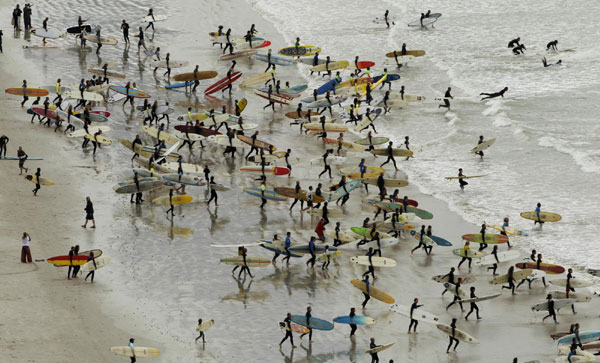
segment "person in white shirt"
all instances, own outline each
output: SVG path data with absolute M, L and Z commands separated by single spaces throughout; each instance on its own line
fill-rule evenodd
M 132 354 L 131 359 L 131 363 L 135 363 L 136 362 L 135 349 L 134 344 L 135 340 L 134 338 L 130 338 L 128 346 L 131 348 Z
M 31 263 L 32 259 L 30 249 L 30 243 L 31 239 L 28 233 L 24 232 L 22 237 L 22 241 L 21 262 L 24 263 Z

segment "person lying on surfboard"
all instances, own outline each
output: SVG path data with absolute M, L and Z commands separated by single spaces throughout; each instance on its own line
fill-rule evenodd
M 494 93 L 480 93 L 480 95 L 487 96 L 480 99 L 483 100 L 490 99 L 498 97 L 504 97 L 505 92 L 507 92 L 509 88 L 507 87 L 505 87 L 505 88 L 498 92 Z

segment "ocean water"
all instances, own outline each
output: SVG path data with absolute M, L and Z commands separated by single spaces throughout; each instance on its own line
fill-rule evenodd
M 512 226 L 531 231 L 531 238 L 517 241 L 524 248 L 535 248 L 554 260 L 582 266 L 597 266 L 600 250 L 593 247 L 597 228 L 595 213 L 599 202 L 600 146 L 597 97 L 600 91 L 596 19 L 600 12 L 600 5 L 591 1 L 572 3 L 566 12 L 564 2 L 551 1 L 535 4 L 517 1 L 498 2 L 444 1 L 417 2 L 375 1 L 366 5 L 360 1 L 330 2 L 323 11 L 315 11 L 309 0 L 286 1 L 248 0 L 251 4 L 280 30 L 290 43 L 299 35 L 303 43 L 319 45 L 323 50 L 321 54 L 352 61 L 357 54 L 363 60 L 384 61 L 384 54 L 407 43 L 408 49 L 424 49 L 428 54 L 400 70 L 401 78 L 393 86 L 405 85 L 407 92 L 425 95 L 431 100 L 451 86 L 456 99 L 449 112 L 438 110 L 435 102 L 411 105 L 408 109 L 397 111 L 383 122 L 394 141 L 400 142 L 409 134 L 414 149 L 421 151 L 413 162 L 401 165 L 421 191 L 448 202 L 451 208 L 473 223 L 501 223 L 505 216 L 510 217 Z M 520 212 L 534 209 L 540 201 L 544 210 L 562 214 L 561 223 L 545 225 L 543 233 L 532 229 L 532 223 L 519 217 Z M 426 30 L 410 28 L 405 25 L 429 9 L 443 14 L 434 27 Z M 463 168 L 467 175 L 489 174 L 486 178 L 472 179 L 464 194 L 458 189 L 456 181 L 448 182 L 443 177 L 456 175 L 458 168 Z M 477 143 L 479 135 L 497 139 L 482 161 L 468 151 Z M 389 31 L 371 22 L 377 16 L 382 17 L 386 8 L 397 23 Z M 506 44 L 518 35 L 527 48 L 524 56 L 514 56 Z M 509 86 L 505 99 L 479 102 L 478 93 L 498 91 Z M 546 42 L 558 39 L 559 50 L 568 49 L 573 51 L 550 53 L 545 50 Z M 562 59 L 564 66 L 544 68 L 540 60 L 544 55 L 550 64 Z M 321 82 L 311 79 L 309 85 L 316 86 Z

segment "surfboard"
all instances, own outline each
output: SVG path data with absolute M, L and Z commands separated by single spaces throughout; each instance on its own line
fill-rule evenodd
M 269 92 L 254 89 L 254 94 L 260 97 L 268 100 L 282 105 L 286 105 L 291 104 L 292 100 L 289 96 L 281 94 L 271 93 L 270 97 L 268 93 Z
M 155 348 L 143 347 L 134 347 L 135 357 L 143 357 L 145 358 L 156 357 L 160 355 L 160 350 Z M 129 357 L 133 357 L 133 352 L 129 346 L 118 346 L 116 347 L 110 347 L 109 350 L 110 352 L 115 354 Z
M 332 251 L 334 252 L 330 252 L 329 256 L 329 260 L 332 261 L 337 259 L 343 253 L 340 251 Z M 327 255 L 325 253 L 317 255 L 316 261 L 319 262 L 326 262 L 328 259 L 327 260 Z
M 335 97 L 331 97 L 329 101 L 326 99 L 320 99 L 316 101 L 309 103 L 306 107 L 309 109 L 316 109 L 328 107 L 340 104 L 346 101 L 348 97 L 346 96 L 333 96 Z
M 304 56 L 315 55 L 313 54 L 322 50 L 314 45 L 299 45 L 298 47 L 294 46 L 285 47 L 280 49 L 278 53 L 282 55 L 294 57 L 297 56 Z
M 485 243 L 492 244 L 498 244 L 505 243 L 509 240 L 506 236 L 498 234 L 493 234 L 485 233 Z M 462 239 L 474 243 L 484 243 L 482 238 L 481 233 L 474 233 L 472 234 L 466 234 L 462 235 Z
M 370 317 L 361 315 L 356 315 L 352 318 L 348 315 L 346 316 L 339 316 L 333 319 L 334 324 L 335 323 L 344 324 L 367 325 L 371 325 L 376 323 L 376 320 Z
M 396 267 L 396 261 L 390 258 L 372 256 L 371 259 L 372 265 L 375 267 Z M 369 257 L 367 256 L 355 256 L 350 258 L 350 262 L 366 266 L 370 266 Z
M 333 239 L 339 238 L 340 241 L 345 244 L 346 243 L 350 243 L 356 241 L 357 239 L 354 235 L 344 231 L 341 231 L 338 233 L 339 237 L 336 237 L 336 233 L 334 229 L 329 229 L 325 231 L 325 235 Z
M 44 177 L 40 177 L 39 180 L 39 182 L 40 185 L 49 186 L 55 185 L 55 183 L 49 179 Z M 35 184 L 37 184 L 38 183 L 38 179 L 37 176 L 29 174 L 26 174 L 24 178 L 29 181 Z
M 288 198 L 280 195 L 271 190 L 265 190 L 264 193 L 264 198 L 268 200 L 277 201 L 283 201 L 288 199 Z M 246 193 L 259 198 L 262 196 L 261 191 L 261 189 L 257 187 L 247 187 L 242 190 Z
M 575 299 L 575 302 L 587 302 L 591 301 L 592 297 L 591 295 L 583 292 L 570 292 L 568 298 L 571 299 Z M 551 291 L 548 293 L 553 295 L 551 296 L 556 299 L 567 299 L 567 297 L 566 292 L 561 290 L 562 291 Z
M 567 306 L 570 306 L 574 304 L 576 300 L 574 299 L 554 299 L 554 309 L 557 310 Z M 544 301 L 546 302 L 539 303 L 532 306 L 532 311 L 548 311 L 548 301 Z
M 324 138 L 321 140 L 327 144 L 334 144 L 338 145 L 341 144 L 342 146 L 342 150 L 345 150 L 359 152 L 365 151 L 366 147 L 362 145 L 356 144 L 355 143 L 343 140 L 339 140 L 334 138 Z
M 313 66 L 309 69 L 313 72 L 325 72 L 328 70 L 333 71 L 335 70 L 347 68 L 350 64 L 349 62 L 344 60 L 345 61 L 337 61 L 331 62 L 327 65 L 326 63 Z
M 283 66 L 290 66 L 294 63 L 292 61 L 286 58 L 272 54 L 271 57 L 271 63 L 276 65 Z M 251 57 L 251 58 L 257 60 L 265 62 L 268 62 L 268 56 L 265 54 L 256 54 Z
M 533 270 L 529 269 L 524 269 L 526 270 L 518 270 L 513 272 L 513 276 L 514 280 L 518 281 L 524 279 L 528 277 L 532 274 Z M 490 284 L 503 284 L 508 282 L 508 274 L 504 274 L 504 275 L 499 276 L 489 281 Z
M 307 242 L 306 244 L 304 244 L 293 246 L 288 249 L 292 252 L 305 254 L 309 254 L 310 252 L 309 246 Z M 325 252 L 325 245 L 319 245 L 315 244 L 314 249 L 315 249 L 315 253 L 321 253 Z M 338 250 L 336 249 L 338 248 L 330 246 L 329 249 L 330 252 L 334 252 Z
M 394 304 L 395 300 L 393 297 L 372 285 L 369 285 L 369 296 L 370 296 L 382 302 L 389 304 Z M 366 294 L 367 293 L 366 288 L 366 284 L 362 281 L 355 279 L 351 280 L 351 282 L 354 286 L 362 292 Z
M 267 258 L 255 256 L 246 256 L 246 265 L 249 267 L 262 267 L 267 266 L 271 264 L 271 260 Z M 244 266 L 243 256 L 233 256 L 220 259 L 220 262 L 231 265 L 240 266 Z
M 371 231 L 371 228 L 361 227 L 351 227 L 351 232 L 358 236 L 363 238 L 366 237 L 371 237 L 366 235 Z M 376 232 L 379 232 L 380 238 L 391 238 L 391 235 L 378 231 Z
M 238 50 L 243 50 L 258 49 L 267 47 L 271 45 L 271 42 L 268 40 L 258 40 L 252 42 L 251 46 L 249 42 L 243 41 L 245 42 L 233 42 L 233 47 Z
M 66 31 L 69 34 L 78 34 L 83 33 L 81 32 L 85 30 L 87 33 L 91 33 L 95 32 L 96 28 L 96 27 L 89 24 L 82 24 L 81 26 L 77 25 L 78 26 L 72 26 L 67 28 Z
M 483 174 L 485 175 L 479 175 L 465 176 L 467 175 L 460 177 L 456 176 L 450 177 L 445 177 L 445 179 L 450 180 L 461 179 L 465 179 L 478 178 L 487 176 L 487 174 Z
M 162 175 L 162 179 L 169 182 L 176 183 L 188 186 L 205 186 L 206 184 L 202 178 L 194 176 L 186 175 L 178 176 L 180 175 L 175 173 L 166 174 Z
M 240 87 L 248 87 L 261 83 L 263 83 L 271 79 L 272 77 L 277 75 L 277 72 L 272 73 L 270 72 L 266 72 L 264 73 L 260 73 L 252 76 L 246 79 L 240 83 Z
M 408 181 L 400 179 L 384 179 L 384 186 L 387 187 L 394 188 L 401 187 L 405 187 L 409 185 Z M 363 178 L 362 177 L 361 182 L 372 185 L 377 185 L 378 178 Z
M 194 77 L 194 72 L 190 72 L 186 73 L 178 74 L 173 77 L 173 80 L 179 82 L 184 82 L 188 81 L 201 80 L 210 79 L 215 77 L 219 74 L 215 71 L 198 71 L 197 73 L 197 77 Z
M 215 322 L 212 318 L 211 320 L 205 321 L 203 321 L 200 325 L 196 327 L 196 331 L 199 332 L 204 332 L 208 330 L 214 325 Z
M 579 332 L 579 338 L 582 344 L 585 343 L 600 339 L 600 330 L 593 330 L 589 331 Z M 560 344 L 571 344 L 572 340 L 575 338 L 575 334 L 570 334 L 558 339 L 557 343 Z
M 127 91 L 126 87 L 111 86 L 109 89 L 115 92 L 135 98 L 148 98 L 152 97 L 148 94 L 142 91 L 137 89 L 131 88 Z
M 152 22 L 156 22 L 163 21 L 168 17 L 164 15 L 154 15 L 152 16 L 147 16 L 140 19 L 140 22 L 145 22 L 147 23 Z
M 298 199 L 306 201 L 307 199 L 306 190 L 300 190 L 297 194 L 295 188 L 287 187 L 276 187 L 275 186 L 274 191 L 279 194 L 285 196 L 289 198 L 298 198 Z M 324 198 L 313 194 L 313 195 L 312 199 L 314 203 L 322 203 L 326 200 Z
M 517 258 L 521 255 L 518 251 L 510 250 L 512 251 L 499 252 L 497 253 L 498 261 L 496 259 L 494 255 L 490 254 L 478 259 L 473 262 L 475 265 L 479 265 L 483 266 L 490 265 L 500 262 L 500 263 L 512 260 Z
M 265 165 L 264 170 L 265 173 L 269 173 L 276 176 L 282 176 L 286 175 L 290 173 L 290 170 L 286 167 L 270 166 L 266 166 Z M 239 169 L 240 171 L 245 172 L 258 173 L 262 173 L 264 169 L 260 166 L 244 166 Z
M 493 145 L 496 139 L 494 138 L 486 140 L 485 141 L 472 148 L 471 151 L 472 153 L 476 153 L 487 149 Z
M 26 92 L 25 92 L 28 97 L 41 97 L 49 95 L 49 91 L 45 89 L 37 88 L 26 88 Z M 5 93 L 18 96 L 23 96 L 24 94 L 23 88 L 7 88 L 6 90 L 5 88 Z
M 142 130 L 150 136 L 156 139 L 163 141 L 167 144 L 171 145 L 175 144 L 179 142 L 179 139 L 175 136 L 171 134 L 166 131 L 161 131 L 159 136 L 158 130 L 156 127 L 146 126 L 142 126 Z
M 163 181 L 145 181 L 139 182 L 139 191 L 135 183 L 131 182 L 124 185 L 117 184 L 113 189 L 116 193 L 121 194 L 131 194 L 139 192 L 145 192 L 160 188 L 163 184 Z
M 460 249 L 455 249 L 451 252 L 455 255 L 460 257 L 479 258 L 483 257 L 487 255 L 486 253 L 477 251 L 469 250 L 467 255 L 467 251 L 463 248 L 458 248 Z
M 399 243 L 399 242 L 398 238 L 392 237 L 388 237 L 390 238 L 381 238 L 379 244 L 382 249 L 385 248 L 392 247 L 397 244 Z M 373 240 L 359 246 L 360 250 L 367 250 L 372 247 L 373 249 L 377 249 L 378 248 L 376 239 L 374 242 Z M 381 231 L 380 234 L 382 234 Z
M 425 235 L 424 237 L 423 235 L 423 243 L 425 243 L 427 245 L 431 245 L 435 242 L 429 236 Z M 410 233 L 416 240 L 420 241 L 421 239 L 421 233 L 417 233 L 416 231 L 412 230 L 411 229 Z
M 489 225 L 487 226 L 491 228 L 500 231 L 505 231 L 505 233 L 509 235 L 523 237 L 527 237 L 528 233 L 526 232 L 513 227 L 506 227 L 504 228 L 500 225 Z
M 181 68 L 186 66 L 190 63 L 188 61 L 170 60 L 169 61 L 168 68 Z M 162 60 L 158 61 L 153 61 L 151 64 L 152 67 L 159 68 L 167 68 L 167 64 L 166 60 Z
M 32 35 L 34 35 L 39 37 L 53 39 L 60 38 L 65 36 L 65 32 L 62 30 L 51 28 L 43 29 L 45 28 L 35 28 L 30 31 Z
M 426 101 L 426 96 L 414 94 L 406 94 L 406 92 L 403 96 L 401 93 L 390 93 L 390 100 L 397 100 L 409 102 L 409 103 L 424 102 Z
M 103 145 L 112 145 L 113 143 L 113 141 L 107 137 L 106 137 L 102 135 L 86 134 L 84 137 L 89 140 L 93 142 L 96 142 Z
M 593 282 L 579 279 L 574 279 L 573 277 L 570 282 L 571 287 L 576 288 L 583 288 L 593 286 Z M 550 280 L 550 283 L 554 285 L 559 286 L 566 287 L 567 279 L 565 278 L 558 278 L 560 279 L 556 279 Z
M 16 161 L 21 160 L 17 157 L 7 156 L 0 156 L 0 160 L 5 160 Z M 27 161 L 37 161 L 44 160 L 43 158 L 35 157 L 29 157 L 28 156 Z
M 461 298 L 462 299 L 466 299 L 468 296 L 465 290 L 461 288 L 457 288 L 457 286 L 448 282 L 446 282 L 442 284 L 445 288 L 445 289 L 452 293 L 452 294 Z
M 291 330 L 296 333 L 298 334 L 302 334 L 307 333 L 310 331 L 309 329 L 305 327 L 292 322 L 291 321 L 290 326 Z M 284 330 L 286 325 L 285 322 L 279 322 L 278 326 Z
M 286 256 L 288 254 L 285 250 L 285 242 L 283 241 L 275 241 L 275 242 L 267 240 L 260 240 L 261 243 L 260 246 L 270 251 Z M 303 256 L 305 254 L 301 253 L 294 253 L 290 251 L 290 257 L 299 258 Z M 294 246 L 298 245 L 294 242 L 293 241 L 290 247 Z
M 467 333 L 459 329 L 455 328 L 455 332 L 454 337 L 460 341 L 470 344 L 479 344 L 478 340 Z M 437 324 L 436 327 L 441 331 L 447 335 L 452 337 L 452 329 L 453 328 L 448 325 L 442 324 Z
M 539 219 L 543 222 L 557 222 L 561 220 L 562 218 L 563 217 L 558 214 L 549 212 L 540 212 L 540 214 Z M 530 211 L 526 212 L 523 212 L 519 214 L 523 218 L 535 221 L 538 221 L 538 217 L 536 212 L 534 211 Z
M 438 324 L 441 320 L 435 315 L 425 311 L 420 308 L 415 309 L 413 312 L 412 318 L 410 312 L 410 306 L 405 306 L 397 304 L 393 304 L 395 305 L 390 306 L 390 311 L 397 313 L 408 318 L 409 318 L 431 324 Z
M 454 280 L 457 281 L 460 277 L 461 281 L 461 284 L 468 284 L 472 283 L 476 280 L 475 276 L 465 274 L 463 275 L 454 275 Z M 448 282 L 448 277 L 444 275 L 437 275 L 432 277 L 432 280 L 439 283 L 443 283 Z
M 370 143 L 368 138 L 358 139 L 360 140 L 355 140 L 354 143 L 361 145 L 368 145 L 366 146 L 373 145 L 380 145 L 389 142 L 389 138 L 383 137 L 372 137 Z
M 334 326 L 335 325 L 327 321 L 319 318 L 311 317 L 309 322 L 307 322 L 306 316 L 302 315 L 291 315 L 291 319 L 294 323 L 317 330 L 324 330 L 326 331 L 333 330 Z
M 327 123 L 327 122 L 323 124 L 318 122 L 312 122 L 310 123 L 306 123 L 302 126 L 307 130 L 323 131 L 330 132 L 344 132 L 348 131 L 348 127 L 344 125 L 335 123 Z
M 174 195 L 172 198 L 172 203 L 174 206 L 179 205 L 190 203 L 193 199 L 191 196 L 187 195 Z M 152 202 L 153 204 L 160 205 L 170 205 L 170 199 L 168 195 L 164 196 L 163 196 L 153 199 Z
M 205 89 L 204 94 L 208 95 L 216 92 L 226 87 L 231 84 L 237 80 L 242 76 L 242 72 L 232 72 L 230 79 L 229 77 L 225 77 L 216 82 L 212 85 Z
M 359 179 L 355 179 L 348 182 L 342 187 L 338 187 L 334 192 L 330 193 L 330 195 L 328 199 L 329 202 L 337 200 L 345 196 L 351 192 L 355 189 L 360 185 L 360 181 Z
M 421 20 L 420 18 L 412 22 L 408 23 L 409 28 L 410 27 L 421 27 L 421 26 L 425 27 L 431 25 L 436 22 L 441 15 L 442 14 L 438 13 L 435 14 L 437 15 L 439 14 L 439 16 L 431 16 L 432 15 L 431 13 L 429 17 L 424 18 L 421 24 Z
M 418 57 L 426 55 L 424 50 L 408 50 L 405 55 L 409 55 L 414 57 Z M 394 58 L 394 52 L 388 52 L 390 53 L 386 53 L 386 57 L 390 58 Z M 398 51 L 396 51 L 396 52 L 399 58 L 402 54 L 402 51 L 400 50 Z
M 252 138 L 244 135 L 239 135 L 238 133 L 237 137 L 238 139 L 247 144 L 266 151 L 273 152 L 277 150 L 277 148 L 273 145 L 263 141 L 257 140 L 253 142 Z
M 100 43 L 104 45 L 114 45 L 118 44 L 118 40 L 113 38 L 101 36 L 99 40 L 96 34 L 85 34 L 84 37 L 86 40 L 95 43 Z
M 502 295 L 501 293 L 496 293 L 498 294 L 494 294 L 482 296 L 474 298 L 466 298 L 462 299 L 463 304 L 464 303 L 479 302 L 493 299 Z
M 93 261 L 89 261 L 84 264 L 81 268 L 81 271 L 86 272 L 94 271 L 103 267 L 109 264 L 111 260 L 112 259 L 108 256 L 100 256 L 98 257 L 94 257 L 95 262 L 95 266 Z
M 245 50 L 239 50 L 239 51 L 227 54 L 222 54 L 224 55 L 219 56 L 219 60 L 223 61 L 227 61 L 243 57 L 250 57 L 255 54 L 256 54 L 257 51 L 252 49 L 249 49 Z
M 395 342 L 391 342 L 393 343 L 390 343 L 378 346 L 377 347 L 365 350 L 365 353 L 368 354 L 376 353 L 380 352 L 389 348 L 395 344 Z
M 565 272 L 565 268 L 561 266 L 553 264 L 545 263 L 541 263 L 539 269 L 540 270 L 544 271 L 549 274 L 561 274 Z M 516 267 L 520 269 L 538 269 L 537 263 L 535 262 L 523 262 L 515 264 Z
M 411 157 L 413 156 L 413 152 L 414 151 L 405 149 L 393 148 L 392 151 L 393 156 L 402 157 Z M 386 149 L 377 149 L 369 151 L 374 155 L 385 156 L 389 155 L 388 154 L 388 150 Z
M 69 255 L 63 255 L 51 257 L 46 259 L 47 262 L 53 264 L 57 266 L 65 266 L 74 265 L 81 266 L 87 263 L 88 255 L 74 255 L 71 259 Z

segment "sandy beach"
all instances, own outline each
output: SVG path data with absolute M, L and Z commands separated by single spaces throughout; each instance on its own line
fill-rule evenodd
M 246 243 L 290 231 L 295 239 L 306 244 L 319 220 L 296 209 L 289 213 L 291 201 L 268 203 L 263 212 L 259 208 L 260 200 L 242 192 L 245 186 L 259 186 L 254 176 L 238 171 L 247 164 L 239 154 L 234 160 L 222 157 L 223 147 L 209 143 L 205 149 L 181 150 L 185 161 L 209 166 L 216 181 L 232 188 L 219 194 L 219 208 L 205 206 L 206 188 L 187 187 L 195 202 L 176 208 L 172 222 L 165 216 L 166 207 L 153 205 L 151 199 L 167 194 L 167 187 L 144 195 L 143 205 L 130 204 L 129 195 L 117 195 L 111 186 L 132 176 L 131 152 L 117 143 L 101 149 L 93 156 L 90 147 L 82 152 L 80 139 L 72 139 L 30 120 L 18 97 L 2 93 L 0 133 L 9 136 L 8 155 L 13 156 L 21 145 L 30 157 L 43 157 L 44 161 L 26 161 L 30 174 L 39 166 L 43 175 L 56 183 L 31 196 L 34 185 L 20 177 L 17 161 L 0 161 L 0 226 L 0 274 L 6 293 L 0 298 L 3 314 L 0 342 L 6 362 L 128 362 L 128 358 L 110 353 L 108 347 L 125 345 L 134 336 L 137 346 L 160 348 L 161 356 L 143 361 L 172 362 L 368 362 L 369 337 L 375 337 L 378 344 L 396 342 L 393 347 L 380 353 L 381 362 L 501 362 L 554 361 L 557 348 L 549 333 L 568 330 L 570 323 L 581 323 L 581 331 L 596 330 L 600 323 L 597 295 L 588 303 L 576 303 L 576 316 L 567 307 L 558 314 L 560 324 L 542 323 L 542 313 L 533 313 L 530 306 L 543 301 L 549 291 L 565 289 L 534 282 L 531 290 L 522 285 L 515 296 L 488 281 L 492 273 L 473 265 L 471 272 L 476 285 L 478 297 L 501 292 L 498 298 L 478 303 L 483 320 L 466 320 L 458 307 L 444 311 L 452 296 L 441 297 L 443 286 L 430 280 L 432 276 L 446 273 L 460 261 L 450 250 L 464 246 L 460 235 L 478 232 L 484 215 L 468 219 L 459 213 L 461 207 L 484 204 L 489 180 L 471 183 L 464 194 L 464 203 L 455 200 L 459 184 L 453 180 L 443 192 L 419 185 L 419 178 L 433 169 L 438 146 L 419 140 L 425 151 L 408 162 L 397 158 L 399 171 L 386 167 L 386 177 L 410 181 L 399 193 L 419 201 L 419 208 L 432 212 L 435 218 L 421 222 L 433 227 L 434 234 L 453 242 L 453 247 L 434 246 L 431 257 L 420 250 L 409 254 L 418 242 L 408 235 L 395 246 L 381 252 L 398 262 L 395 268 L 376 268 L 376 286 L 394 297 L 397 304 L 409 306 L 417 296 L 425 311 L 438 315 L 444 325 L 458 317 L 457 327 L 480 340 L 480 345 L 460 344 L 457 353 L 446 354 L 448 337 L 431 324 L 419 323 L 418 334 L 406 334 L 409 319 L 390 311 L 388 305 L 372 298 L 364 311 L 359 308 L 364 296 L 349 282 L 364 273 L 365 267 L 348 263 L 350 257 L 365 254 L 353 244 L 341 247 L 342 256 L 325 271 L 305 268 L 306 257 L 293 259 L 288 269 L 282 262 L 252 270 L 254 278 L 236 279 L 219 259 L 237 254 L 235 248 L 213 248 L 209 245 Z M 321 156 L 329 146 L 299 132 L 283 114 L 294 110 L 296 105 L 262 111 L 266 101 L 235 85 L 231 99 L 216 92 L 215 98 L 203 98 L 202 91 L 217 79 L 202 81 L 196 96 L 165 89 L 166 78 L 153 76 L 149 57 L 136 55 L 135 43 L 125 52 L 118 27 L 122 18 L 129 19 L 131 37 L 151 4 L 86 3 L 81 15 L 103 25 L 103 32 L 119 40 L 119 45 L 102 47 L 101 55 L 78 51 L 72 38 L 54 41 L 61 49 L 26 50 L 21 45 L 39 43 L 41 39 L 12 32 L 9 18 L 15 3 L 1 0 L 4 55 L 0 55 L 0 76 L 3 88 L 19 87 L 25 78 L 31 86 L 50 86 L 60 77 L 65 85 L 92 76 L 84 70 L 110 61 L 141 89 L 176 108 L 173 115 L 184 114 L 189 104 L 197 112 L 232 104 L 245 96 L 249 103 L 243 115 L 247 122 L 259 124 L 260 139 L 273 143 L 281 150 L 292 148 L 292 156 L 308 160 Z M 174 59 L 190 61 L 189 67 L 173 70 L 173 74 L 192 71 L 196 63 L 203 70 L 217 70 L 222 78 L 231 62 L 218 61 L 219 46 L 211 46 L 207 33 L 222 24 L 240 33 L 254 23 L 264 37 L 272 42 L 273 52 L 294 42 L 265 13 L 262 2 L 240 0 L 202 4 L 211 20 L 200 22 L 186 0 L 178 0 L 154 9 L 169 18 L 157 24 L 153 43 Z M 285 333 L 276 326 L 289 313 L 302 315 L 310 304 L 314 316 L 330 321 L 356 307 L 358 313 L 374 318 L 377 324 L 359 327 L 355 338 L 349 339 L 349 326 L 336 323 L 334 331 L 315 331 L 312 344 L 294 334 L 295 351 L 286 342 L 281 350 L 278 344 Z M 553 239 L 555 224 L 547 223 L 541 231 L 511 212 L 511 224 L 529 232 L 532 237 L 510 239 L 522 256 L 497 268 L 500 274 L 529 255 L 531 246 L 582 278 L 587 264 L 561 260 L 559 251 L 544 248 L 543 241 Z M 84 250 L 98 248 L 113 259 L 110 265 L 97 271 L 93 285 L 79 278 L 67 281 L 66 270 L 38 260 L 65 254 L 77 243 Z M 141 131 L 142 121 L 127 107 L 110 103 L 109 137 L 132 139 L 139 133 L 147 145 L 154 141 Z M 329 178 L 316 178 L 322 167 L 303 162 L 294 164 L 291 178 L 269 176 L 266 187 L 293 186 L 298 179 L 303 187 L 330 184 Z M 362 201 L 367 195 L 363 186 L 352 193 L 342 219 L 331 218 L 330 229 L 340 220 L 344 229 L 360 225 L 374 211 Z M 76 23 L 78 10 L 69 7 L 73 2 L 60 0 L 58 4 L 35 4 L 33 22 L 36 28 L 55 5 L 66 6 L 65 13 L 53 16 L 51 25 L 61 29 Z M 377 120 L 379 133 L 401 143 L 400 132 L 413 135 L 403 110 Z M 309 83 L 309 90 L 325 82 L 321 77 L 308 78 L 308 66 L 278 67 L 279 78 L 293 85 Z M 238 58 L 236 68 L 247 77 L 265 70 L 266 63 Z M 207 344 L 194 344 L 196 321 L 214 319 L 216 324 L 206 334 Z M 82 228 L 86 195 L 93 200 L 97 229 Z M 412 85 L 429 83 L 426 73 L 410 79 L 410 74 L 432 65 L 428 59 L 401 74 Z M 19 262 L 22 232 L 30 233 L 33 264 Z M 433 114 L 430 105 L 419 111 L 446 128 L 453 116 L 445 113 Z M 494 168 L 493 148 L 488 162 L 470 166 L 473 172 Z M 272 253 L 260 247 L 249 247 L 248 256 L 272 257 Z M 381 44 L 381 54 L 361 54 L 361 58 L 379 61 L 389 46 Z M 351 58 L 353 48 L 334 49 L 333 56 Z M 386 158 L 367 155 L 367 165 L 381 164 Z M 518 201 L 523 210 L 534 209 L 531 200 Z M 356 165 L 361 158 L 349 153 L 347 165 Z M 452 157 L 446 163 L 466 163 L 463 159 Z M 452 82 L 446 74 L 435 85 Z M 504 212 L 488 222 L 500 224 Z M 336 166 L 331 183 L 339 180 Z M 123 85 L 123 80 L 113 79 L 110 84 Z M 459 273 L 470 271 L 464 264 Z M 378 188 L 370 186 L 371 197 Z M 466 109 L 479 107 L 468 103 Z

